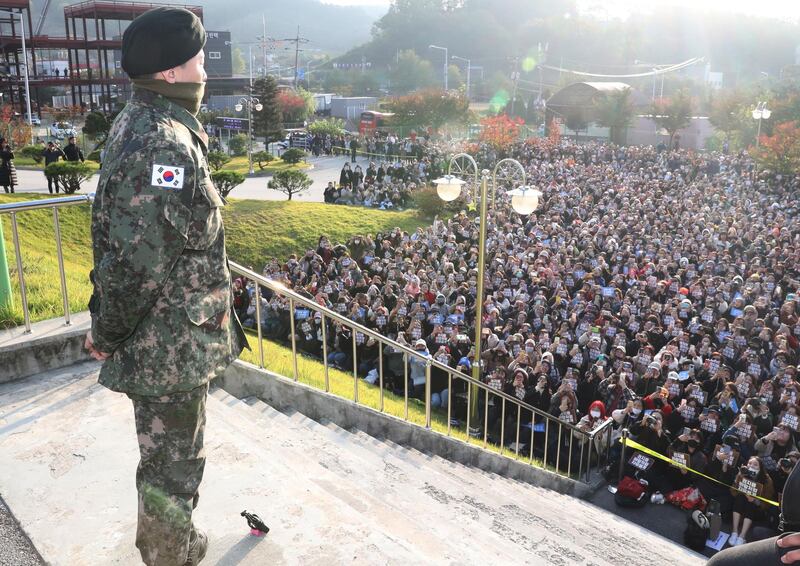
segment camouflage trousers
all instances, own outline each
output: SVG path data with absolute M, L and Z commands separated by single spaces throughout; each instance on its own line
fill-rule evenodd
M 184 566 L 191 543 L 197 538 L 192 521 L 192 513 L 198 502 L 198 491 L 205 467 L 204 438 L 206 399 L 209 385 L 205 385 L 188 392 L 158 397 L 129 396 L 133 402 L 140 456 L 136 477 L 138 496 L 138 521 L 136 543 L 146 566 Z

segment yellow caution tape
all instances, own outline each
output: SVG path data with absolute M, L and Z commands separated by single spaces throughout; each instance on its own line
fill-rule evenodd
M 703 473 L 681 464 L 630 439 L 626 439 L 622 438 L 621 441 L 625 446 L 644 453 L 654 458 L 665 461 L 672 466 L 682 469 L 700 476 L 711 481 L 740 492 L 747 496 L 752 497 L 773 506 L 781 506 L 778 502 L 759 496 L 749 494 L 738 488 L 720 481 Z

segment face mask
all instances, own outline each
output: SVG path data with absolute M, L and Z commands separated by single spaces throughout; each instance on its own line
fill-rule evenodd
M 634 416 L 638 416 L 641 412 L 641 409 L 635 408 L 632 409 L 632 413 Z
M 747 469 L 753 474 L 756 475 L 760 472 L 759 468 L 749 467 L 749 465 Z
M 598 418 L 601 416 L 601 412 L 598 410 L 592 410 L 590 413 L 593 418 Z

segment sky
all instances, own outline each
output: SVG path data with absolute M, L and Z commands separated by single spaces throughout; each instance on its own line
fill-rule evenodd
M 675 5 L 722 10 L 750 15 L 757 15 L 782 19 L 800 20 L 800 0 L 654 0 L 577 0 L 583 9 L 591 9 L 599 5 L 603 7 L 609 18 L 626 17 L 633 11 L 647 11 L 652 8 L 661 5 Z M 389 6 L 391 0 L 321 0 L 326 3 L 342 5 Z

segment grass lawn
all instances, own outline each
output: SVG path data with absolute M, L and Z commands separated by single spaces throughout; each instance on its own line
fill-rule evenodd
M 317 203 L 252 201 L 233 199 L 224 211 L 229 255 L 232 260 L 261 270 L 268 257 L 286 258 L 292 252 L 303 253 L 308 246 L 315 246 L 322 229 L 334 242 L 345 241 L 357 233 L 373 233 L 398 226 L 411 230 L 426 222 L 412 212 L 387 212 Z M 17 214 L 31 317 L 33 321 L 62 316 L 63 312 L 51 210 L 40 210 Z M 74 312 L 85 310 L 91 293 L 88 277 L 92 264 L 89 205 L 83 205 L 59 209 L 70 309 Z M 23 324 L 23 319 L 9 216 L 0 215 L 15 299 L 11 309 L 0 307 L 0 328 Z M 46 196 L 16 195 L 0 195 L 0 204 Z
M 18 157 L 14 159 L 14 164 L 18 167 L 33 168 L 41 170 L 45 169 L 43 161 L 37 164 L 33 159 L 29 158 Z M 84 162 L 96 171 L 100 169 L 100 164 L 95 161 L 87 160 Z
M 288 164 L 277 158 L 265 165 L 264 169 L 260 169 L 255 161 L 253 165 L 256 176 L 265 175 L 271 175 L 282 170 L 292 169 L 305 170 L 309 168 L 310 164 L 306 162 L 301 162 L 297 164 Z M 247 175 L 249 171 L 249 165 L 247 156 L 232 157 L 234 158 L 223 166 L 223 169 L 238 172 L 242 174 Z

